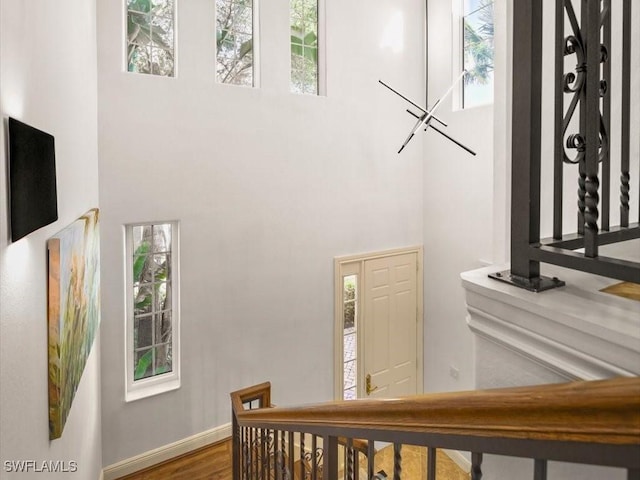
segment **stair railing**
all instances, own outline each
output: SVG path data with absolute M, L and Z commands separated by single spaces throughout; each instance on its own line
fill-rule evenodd
M 233 480 L 357 480 L 361 466 L 366 470 L 366 479 L 383 478 L 374 472 L 375 442 L 391 442 L 394 450 L 392 479 L 402 480 L 402 445 L 427 447 L 426 479 L 435 480 L 436 464 L 436 449 L 450 449 L 471 452 L 471 479 L 481 479 L 483 454 L 494 454 L 533 459 L 533 480 L 547 480 L 547 461 L 557 461 L 626 468 L 628 480 L 640 480 L 640 378 L 621 378 L 608 380 L 478 391 L 424 395 L 387 400 L 360 400 L 336 402 L 291 408 L 271 407 L 270 383 L 266 383 L 232 393 L 233 425 Z

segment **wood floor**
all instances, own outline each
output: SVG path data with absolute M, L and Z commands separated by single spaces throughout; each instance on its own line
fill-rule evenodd
M 123 477 L 117 480 L 232 480 L 231 459 L 231 443 L 230 439 L 197 450 L 193 452 L 136 473 Z M 404 446 L 403 451 L 403 477 L 412 480 L 426 479 L 426 452 L 425 448 Z M 443 452 L 438 451 L 437 464 L 437 480 L 468 480 L 471 476 L 462 470 Z M 389 446 L 378 452 L 376 456 L 376 472 L 383 468 L 388 474 L 393 472 L 393 447 Z M 366 479 L 366 471 L 359 478 Z
M 141 471 L 122 477 L 119 480 L 232 480 L 231 440 L 229 439 L 200 449 Z

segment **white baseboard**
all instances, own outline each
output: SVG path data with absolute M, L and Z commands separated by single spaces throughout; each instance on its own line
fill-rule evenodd
M 450 457 L 452 461 L 466 473 L 470 473 L 472 464 L 470 460 L 460 451 L 447 449 L 443 449 L 444 453 Z
M 232 432 L 230 423 L 209 430 L 178 441 L 135 456 L 104 468 L 102 480 L 114 480 L 118 478 L 152 466 L 173 458 L 193 451 L 205 446 L 225 439 L 231 437 Z

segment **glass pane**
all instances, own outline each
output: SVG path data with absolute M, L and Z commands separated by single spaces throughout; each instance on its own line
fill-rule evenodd
M 164 344 L 155 347 L 155 375 L 171 372 L 172 370 L 171 344 Z
M 464 38 L 463 46 L 464 66 L 468 73 L 465 78 L 463 87 L 464 91 L 463 106 L 467 107 L 489 103 L 493 100 L 494 43 L 493 45 L 494 34 L 493 0 L 465 0 L 465 15 L 463 20 Z
M 152 257 L 142 253 L 148 248 L 149 243 L 138 250 L 139 253 L 134 253 L 132 268 L 132 276 L 134 287 L 142 283 L 148 283 L 152 282 L 153 266 L 151 261 Z
M 174 4 L 173 0 L 152 0 L 152 11 L 155 15 L 162 16 L 173 16 L 173 10 L 174 12 L 173 4 Z
M 149 73 L 157 75 L 174 76 L 174 5 L 173 0 L 128 0 L 127 31 L 127 55 L 128 71 L 138 73 Z
M 134 376 L 134 380 L 138 380 L 144 378 L 152 376 L 153 356 L 153 349 L 145 349 L 147 350 L 136 351 L 135 353 Z
M 357 365 L 357 360 L 353 360 L 344 363 L 344 371 L 343 369 L 344 377 L 343 388 L 346 389 L 350 388 L 356 385 Z
M 356 289 L 357 275 L 351 275 L 343 277 L 343 300 L 345 301 L 350 300 L 354 300 L 356 297 Z
M 154 285 L 155 300 L 154 311 L 157 312 L 171 309 L 171 297 L 166 293 L 169 291 L 167 282 L 162 282 Z
M 356 305 L 355 301 L 349 301 L 344 304 L 344 319 L 343 317 L 344 325 L 344 331 L 351 331 L 355 328 L 356 312 Z
M 345 390 L 344 391 L 343 399 L 346 400 L 355 400 L 356 398 L 356 388 L 355 386 Z
M 134 348 L 137 349 L 150 346 L 153 344 L 152 337 L 152 316 L 145 316 L 143 317 L 136 317 L 134 321 Z
M 290 90 L 295 93 L 301 93 L 318 94 L 318 74 L 318 39 L 317 35 L 318 29 L 317 0 L 290 0 L 291 54 L 291 73 Z
M 171 227 L 170 223 L 165 225 L 153 225 L 153 250 L 155 253 L 168 252 L 171 250 Z
M 174 36 L 173 19 L 170 17 L 154 17 L 152 21 L 153 35 L 153 45 L 167 51 L 173 52 Z
M 345 334 L 343 338 L 343 351 L 344 355 L 343 361 L 347 362 L 356 358 L 357 350 L 357 339 L 355 331 L 354 333 Z
M 147 74 L 151 72 L 151 66 L 150 59 L 151 55 L 149 46 L 143 46 L 132 44 L 128 44 L 128 72 Z
M 172 316 L 171 311 L 166 311 L 155 315 L 155 343 L 157 344 L 170 342 L 172 337 Z
M 154 282 L 160 282 L 170 280 L 170 255 L 153 255 L 153 265 L 154 271 L 153 278 Z
M 150 284 L 146 284 L 140 286 L 134 287 L 134 314 L 139 315 L 149 313 L 152 311 L 153 301 L 152 289 Z
M 147 13 L 150 11 L 150 4 L 148 0 L 128 0 L 127 2 L 127 6 L 128 10 Z
M 253 86 L 253 8 L 251 2 L 238 0 L 232 2 L 227 0 L 216 0 L 216 29 L 217 63 L 216 70 L 218 82 L 247 86 Z

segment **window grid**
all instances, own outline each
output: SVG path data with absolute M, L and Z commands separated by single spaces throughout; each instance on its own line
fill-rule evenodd
M 291 53 L 291 75 L 290 88 L 293 93 L 317 95 L 319 90 L 318 33 L 318 0 L 290 0 Z
M 356 399 L 357 395 L 357 311 L 358 304 L 357 291 L 357 275 L 348 275 L 343 277 L 343 385 L 343 400 L 350 400 Z
M 156 225 L 133 226 L 132 244 L 133 259 L 132 264 L 133 272 L 133 313 L 134 381 L 172 372 L 172 341 L 171 268 L 171 243 L 172 229 L 170 224 Z
M 216 76 L 219 83 L 233 84 L 244 86 L 255 86 L 254 43 L 255 34 L 254 29 L 254 0 L 216 0 L 216 37 L 217 55 Z
M 175 15 L 174 0 L 127 0 L 127 68 L 128 72 L 173 77 L 175 72 Z

